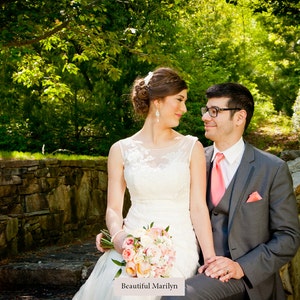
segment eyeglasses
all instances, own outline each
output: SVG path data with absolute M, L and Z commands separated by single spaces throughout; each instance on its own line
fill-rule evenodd
M 202 116 L 207 112 L 208 112 L 210 117 L 214 118 L 217 117 L 219 112 L 223 111 L 240 110 L 242 109 L 240 108 L 221 108 L 217 106 L 213 106 L 211 107 L 203 107 L 201 108 L 201 112 Z

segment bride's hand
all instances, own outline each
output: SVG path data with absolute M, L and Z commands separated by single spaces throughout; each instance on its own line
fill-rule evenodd
M 121 254 L 122 254 L 123 248 L 122 249 L 123 243 L 124 241 L 127 236 L 127 235 L 124 231 L 120 231 L 114 239 L 113 241 L 114 247 L 115 250 Z M 99 251 L 103 253 L 111 249 L 108 248 L 105 248 L 101 246 L 101 238 L 105 237 L 103 233 L 99 233 L 96 237 L 96 247 Z
M 103 233 L 99 233 L 96 237 L 96 246 L 99 251 L 102 252 L 108 251 L 110 249 L 106 249 L 102 247 L 101 246 L 101 238 L 103 237 Z
M 198 269 L 198 273 L 205 273 L 206 269 L 208 268 L 209 264 L 215 261 L 216 259 L 216 258 L 214 255 L 213 257 L 206 259 L 205 258 L 204 264 L 199 267 Z

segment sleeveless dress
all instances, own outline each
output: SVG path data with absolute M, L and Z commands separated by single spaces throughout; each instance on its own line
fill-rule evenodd
M 171 272 L 171 277 L 180 277 L 187 278 L 193 276 L 198 268 L 199 250 L 190 217 L 189 205 L 190 189 L 190 161 L 192 150 L 198 138 L 189 135 L 176 137 L 176 143 L 169 147 L 154 149 L 150 149 L 143 146 L 142 142 L 136 140 L 132 137 L 118 141 L 124 161 L 124 174 L 131 200 L 131 206 L 124 221 L 125 231 L 131 233 L 154 222 L 154 226 L 165 227 L 169 226 L 169 232 L 172 238 L 176 254 L 175 264 Z M 112 259 L 123 261 L 122 256 L 114 250 L 109 250 L 100 257 L 88 279 L 72 300 L 120 300 L 139 299 L 144 300 L 161 299 L 157 296 L 115 296 L 113 290 L 113 279 L 120 267 L 113 263 Z M 124 269 L 121 276 L 127 276 Z

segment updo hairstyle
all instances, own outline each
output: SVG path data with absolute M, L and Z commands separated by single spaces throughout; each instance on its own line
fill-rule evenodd
M 134 109 L 137 114 L 146 117 L 149 111 L 150 103 L 153 100 L 166 98 L 164 97 L 174 95 L 187 88 L 187 83 L 173 70 L 170 68 L 162 67 L 157 69 L 144 78 L 139 78 L 135 80 L 133 86 L 131 95 L 131 99 L 133 104 Z M 147 79 L 145 83 L 146 77 Z

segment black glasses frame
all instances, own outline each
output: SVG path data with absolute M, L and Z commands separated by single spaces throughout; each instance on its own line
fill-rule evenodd
M 219 112 L 226 111 L 241 110 L 241 108 L 221 108 L 217 106 L 213 106 L 209 107 L 205 106 L 207 107 L 201 107 L 201 112 L 202 116 L 207 112 L 209 113 L 210 117 L 214 118 L 217 117 Z

